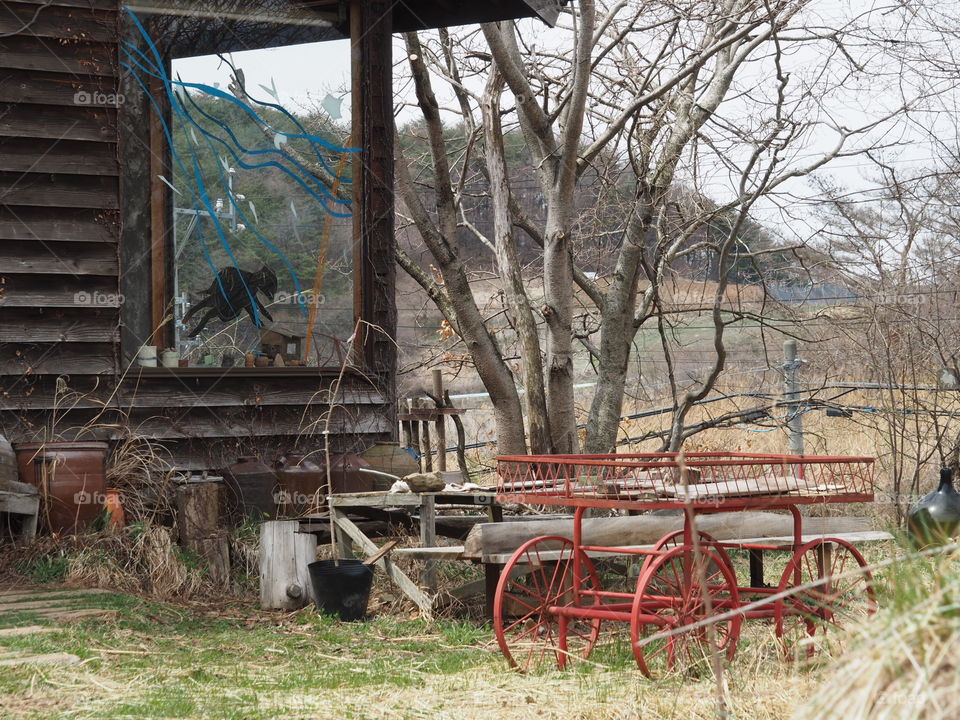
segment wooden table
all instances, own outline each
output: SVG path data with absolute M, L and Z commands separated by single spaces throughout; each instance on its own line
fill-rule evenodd
M 357 543 L 365 554 L 373 554 L 379 548 L 348 516 L 350 508 L 401 508 L 409 510 L 419 509 L 419 519 L 421 548 L 416 548 L 417 556 L 425 560 L 424 584 L 426 591 L 395 566 L 388 556 L 377 562 L 392 581 L 414 602 L 425 616 L 431 616 L 434 600 L 431 594 L 436 588 L 436 561 L 442 559 L 455 559 L 462 551 L 461 547 L 449 549 L 436 546 L 436 505 L 483 508 L 493 522 L 502 520 L 502 509 L 496 503 L 496 494 L 492 492 L 455 492 L 409 493 L 367 492 L 332 494 L 328 496 L 333 535 L 339 557 L 353 557 L 352 543 Z M 393 554 L 403 554 L 402 549 L 397 549 Z

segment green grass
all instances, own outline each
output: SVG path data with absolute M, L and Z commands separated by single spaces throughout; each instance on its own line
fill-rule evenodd
M 362 623 L 342 623 L 306 610 L 290 616 L 260 615 L 237 608 L 229 618 L 201 615 L 196 607 L 184 609 L 120 595 L 89 595 L 82 606 L 117 609 L 118 620 L 82 622 L 64 628 L 62 632 L 35 634 L 1 639 L 6 649 L 39 653 L 66 652 L 81 657 L 82 665 L 57 668 L 18 666 L 0 672 L 0 711 L 4 717 L 42 718 L 57 717 L 42 702 L 34 711 L 28 698 L 46 695 L 70 704 L 63 717 L 106 718 L 268 718 L 276 716 L 276 707 L 264 697 L 294 695 L 315 690 L 417 687 L 426 676 L 455 675 L 490 660 L 491 652 L 481 647 L 492 637 L 487 627 L 458 622 L 427 623 L 417 620 L 375 619 Z M 50 624 L 31 612 L 3 617 L 3 625 Z M 107 693 L 88 677 L 93 676 L 103 687 L 118 690 Z M 362 717 L 345 712 L 341 717 Z

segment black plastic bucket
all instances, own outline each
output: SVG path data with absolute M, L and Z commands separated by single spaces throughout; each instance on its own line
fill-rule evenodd
M 362 620 L 366 613 L 374 572 L 371 566 L 364 565 L 361 559 L 339 559 L 339 566 L 332 560 L 322 560 L 308 564 L 316 606 L 321 612 L 336 616 L 345 621 L 355 621 Z

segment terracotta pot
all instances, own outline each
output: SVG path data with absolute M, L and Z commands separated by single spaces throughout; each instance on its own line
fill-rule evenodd
M 226 468 L 223 473 L 227 496 L 227 505 L 233 515 L 243 515 L 262 520 L 264 516 L 275 517 L 277 513 L 279 483 L 275 472 L 255 456 L 243 456 L 234 464 Z
M 125 526 L 125 513 L 122 506 L 120 491 L 116 489 L 106 489 L 105 494 L 104 509 L 107 511 L 109 519 L 108 523 L 110 530 L 119 531 Z
M 102 442 L 49 442 L 19 444 L 15 445 L 19 473 L 22 480 L 39 488 L 43 504 L 41 508 L 40 519 L 46 529 L 53 533 L 70 534 L 84 531 L 100 514 L 105 500 L 105 461 L 108 445 Z

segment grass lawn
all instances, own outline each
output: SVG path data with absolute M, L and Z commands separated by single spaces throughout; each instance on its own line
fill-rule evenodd
M 116 620 L 81 621 L 64 626 L 61 631 L 0 639 L 5 649 L 40 653 L 63 652 L 79 655 L 81 663 L 67 666 L 16 666 L 0 668 L 0 717 L 5 718 L 321 718 L 456 718 L 641 718 L 648 720 L 715 718 L 714 680 L 709 674 L 651 682 L 639 674 L 628 651 L 604 650 L 596 654 L 605 664 L 588 664 L 567 672 L 552 670 L 526 677 L 507 669 L 487 624 L 378 617 L 362 623 L 340 623 L 307 610 L 292 614 L 260 613 L 245 605 L 183 606 L 144 601 L 128 595 L 90 595 L 85 605 L 118 610 Z M 760 648 L 772 634 L 768 627 L 760 624 L 726 674 L 736 719 L 789 718 L 790 709 L 816 686 L 817 674 L 784 665 Z M 45 620 L 26 614 L 5 617 L 3 625 L 45 624 Z

